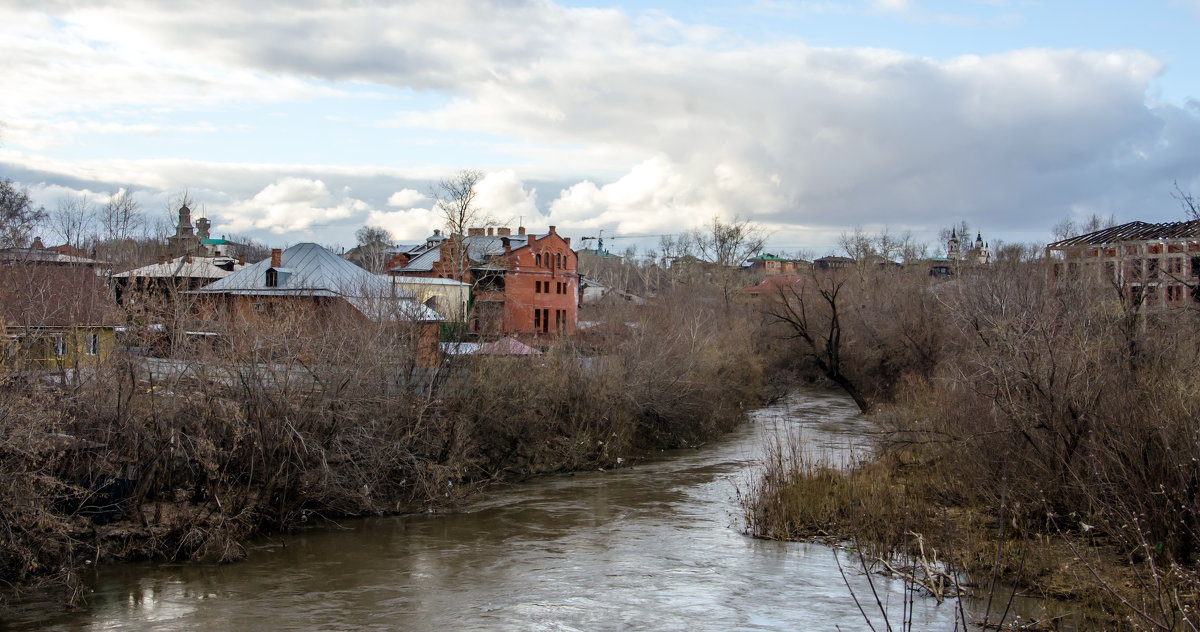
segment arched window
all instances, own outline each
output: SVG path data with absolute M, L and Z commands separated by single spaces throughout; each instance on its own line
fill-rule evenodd
M 535 254 L 535 265 L 540 267 L 542 264 L 542 258 L 540 252 L 539 254 Z

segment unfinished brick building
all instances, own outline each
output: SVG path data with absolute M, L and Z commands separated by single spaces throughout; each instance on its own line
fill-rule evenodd
M 1053 273 L 1057 278 L 1074 279 L 1080 282 L 1107 284 L 1120 288 L 1130 301 L 1149 306 L 1179 306 L 1188 301 L 1200 301 L 1200 221 L 1159 223 L 1155 224 L 1136 221 L 1057 241 L 1047 246 L 1047 256 L 1053 260 Z
M 572 334 L 576 329 L 579 283 L 577 254 L 570 248 L 570 239 L 558 236 L 555 226 L 550 226 L 546 235 L 527 234 L 523 226 L 514 234 L 510 228 L 470 228 L 467 235 L 444 236 L 438 231 L 423 244 L 396 255 L 389 273 L 396 275 L 453 279 L 471 284 L 471 306 L 468 321 L 471 332 L 484 335 L 526 334 L 531 335 Z

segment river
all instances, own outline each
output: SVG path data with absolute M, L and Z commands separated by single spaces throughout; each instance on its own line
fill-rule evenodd
M 293 630 L 868 630 L 851 590 L 881 631 L 885 625 L 865 576 L 848 567 L 844 581 L 830 546 L 766 541 L 746 537 L 737 494 L 746 488 L 769 438 L 779 432 L 799 433 L 813 449 L 840 457 L 865 445 L 868 426 L 845 396 L 807 389 L 758 412 L 736 432 L 700 449 L 670 452 L 631 468 L 550 477 L 492 490 L 458 512 L 346 521 L 340 529 L 326 527 L 254 542 L 245 561 L 236 564 L 134 563 L 105 566 L 89 586 L 88 605 L 69 612 L 36 600 L 19 605 L 2 627 L 15 630 L 130 631 Z M 955 630 L 956 605 L 918 598 L 913 613 L 915 630 Z M 872 581 L 898 630 L 905 590 L 901 582 L 876 576 Z

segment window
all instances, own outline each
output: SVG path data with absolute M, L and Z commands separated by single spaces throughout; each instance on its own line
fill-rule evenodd
M 61 336 L 55 336 L 53 340 L 53 355 L 60 357 L 66 355 L 66 344 L 64 338 Z
M 1166 299 L 1171 302 L 1180 300 L 1183 297 L 1182 286 L 1176 285 L 1170 285 L 1166 287 Z
M 533 324 L 535 331 L 541 329 L 542 323 L 542 309 L 533 309 L 533 317 L 534 315 Z
M 535 255 L 535 266 L 540 267 L 542 264 L 542 257 L 540 253 L 536 254 Z
M 99 335 L 95 333 L 90 333 L 85 335 L 85 353 L 88 355 L 98 355 L 99 347 Z
M 266 272 L 265 279 L 265 283 L 267 287 L 278 287 L 278 271 L 273 268 L 269 268 Z

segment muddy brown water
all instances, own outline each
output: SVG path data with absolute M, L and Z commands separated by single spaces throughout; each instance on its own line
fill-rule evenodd
M 770 542 L 747 537 L 737 495 L 747 487 L 769 438 L 778 432 L 800 433 L 809 449 L 840 457 L 865 448 L 870 428 L 847 398 L 835 393 L 807 390 L 753 414 L 752 421 L 725 438 L 699 449 L 669 452 L 631 468 L 549 477 L 491 491 L 458 512 L 346 521 L 341 528 L 321 528 L 252 543 L 247 560 L 229 565 L 130 563 L 103 567 L 89 587 L 88 605 L 71 612 L 34 599 L 18 605 L 0 627 L 13 630 L 148 631 L 289 630 L 869 630 L 852 594 L 858 597 L 879 631 L 886 626 L 865 575 L 849 567 L 843 580 L 831 547 L 815 544 Z M 915 630 L 955 630 L 956 605 L 918 597 L 912 610 Z M 900 581 L 874 576 L 873 585 L 897 630 L 903 618 L 905 587 Z M 968 620 L 979 619 L 979 602 L 967 603 Z

